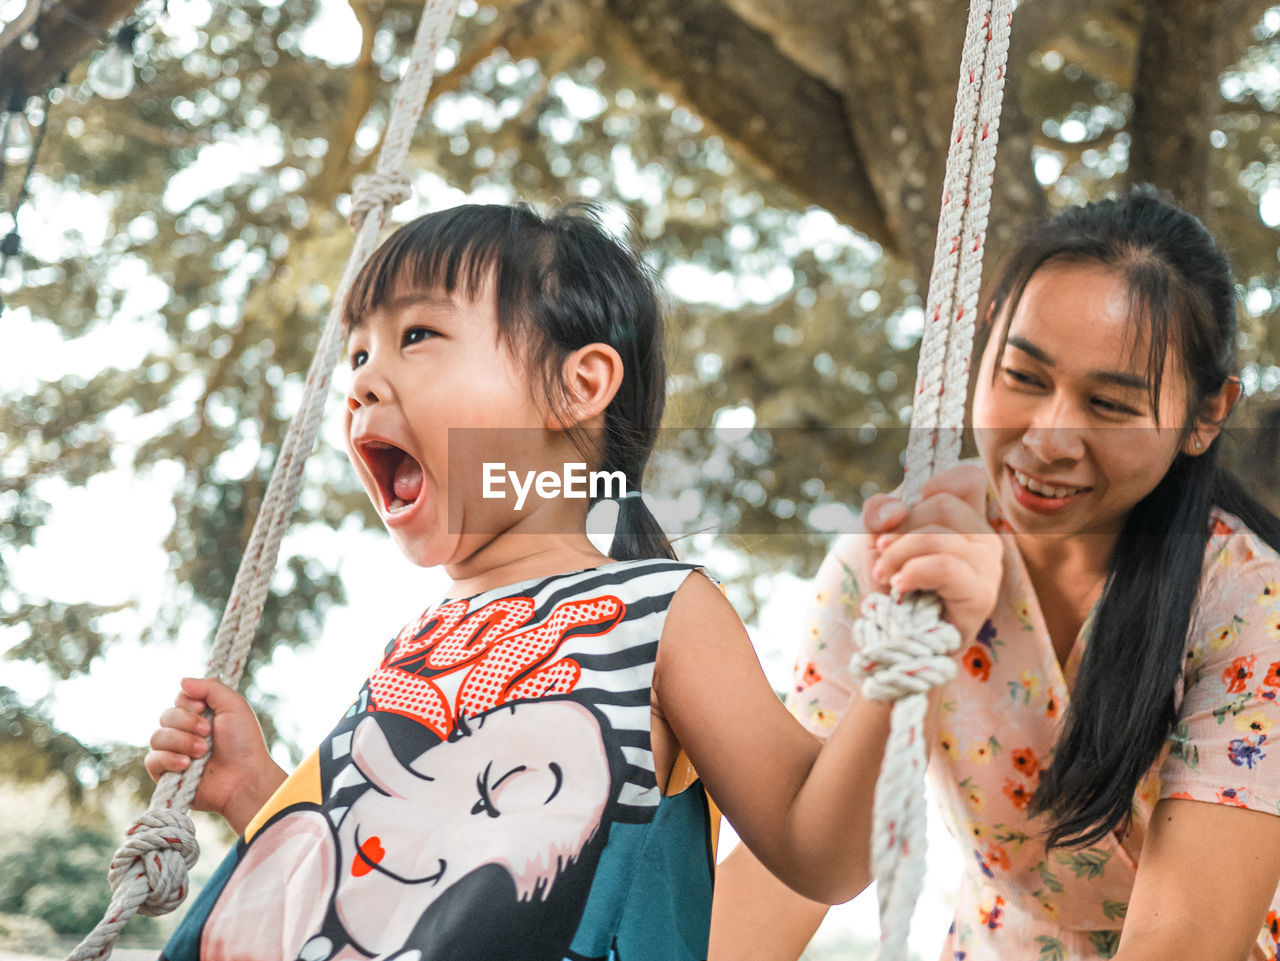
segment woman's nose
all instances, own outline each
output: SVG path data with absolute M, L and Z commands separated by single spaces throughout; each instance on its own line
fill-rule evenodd
M 1065 398 L 1048 398 L 1036 411 L 1023 435 L 1022 443 L 1042 461 L 1046 463 L 1062 460 L 1072 460 L 1080 458 L 1084 452 L 1084 438 L 1079 416 L 1075 414 Z

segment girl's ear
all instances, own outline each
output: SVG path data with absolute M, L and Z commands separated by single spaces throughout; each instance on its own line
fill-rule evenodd
M 1189 456 L 1198 456 L 1206 451 L 1216 437 L 1241 394 L 1241 383 L 1238 377 L 1229 377 L 1220 390 L 1206 399 L 1197 422 L 1184 441 L 1181 451 Z
M 578 425 L 591 426 L 591 422 L 599 418 L 602 425 L 604 412 L 616 394 L 622 382 L 624 369 L 620 356 L 614 348 L 604 343 L 591 343 L 572 352 L 562 364 L 562 377 L 568 402 L 565 409 L 548 413 L 546 426 L 550 429 L 562 429 Z

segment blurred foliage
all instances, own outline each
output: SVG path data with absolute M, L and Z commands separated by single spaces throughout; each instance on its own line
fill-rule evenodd
M 57 933 L 44 921 L 24 915 L 16 915 L 0 914 L 0 948 L 11 951 L 28 952 L 47 949 Z
M 90 94 L 81 64 L 52 96 L 47 137 L 19 225 L 25 242 L 22 285 L 3 289 L 8 313 L 73 344 L 137 344 L 135 360 L 44 382 L 33 375 L 0 386 L 0 641 L 8 658 L 40 662 L 61 679 L 82 674 L 119 639 L 115 606 L 29 593 L 16 573 L 60 493 L 114 468 L 173 479 L 167 597 L 161 611 L 137 611 L 147 643 L 169 643 L 186 627 L 216 623 L 349 247 L 346 184 L 370 165 L 416 22 L 416 3 L 353 3 L 351 30 L 365 29 L 364 59 L 347 68 L 308 52 L 308 28 L 331 8 L 302 0 L 172 0 L 170 16 L 143 5 L 149 24 L 136 45 L 140 85 L 128 99 L 111 103 Z M 922 300 L 911 267 L 776 182 L 634 65 L 578 53 L 571 42 L 541 59 L 515 59 L 486 41 L 503 11 L 466 0 L 411 157 L 418 197 L 397 218 L 464 199 L 597 200 L 625 213 L 672 294 L 668 426 L 647 487 L 664 505 L 685 554 L 732 553 L 738 568 L 726 572 L 743 615 L 755 612 L 763 573 L 813 571 L 831 533 L 868 493 L 896 484 L 913 386 Z M 1245 382 L 1257 403 L 1280 388 L 1275 319 L 1280 297 L 1275 230 L 1259 218 L 1259 201 L 1280 190 L 1280 120 L 1275 111 L 1280 60 L 1280 11 L 1271 11 L 1221 81 L 1223 101 L 1211 132 L 1213 223 L 1231 250 L 1246 294 Z M 1132 103 L 1122 65 L 1133 60 L 1133 32 L 1082 20 L 1076 32 L 1011 72 L 1011 90 L 1036 126 L 1035 168 L 1053 207 L 1101 196 L 1124 181 Z M 100 781 L 143 786 L 135 752 L 92 746 L 56 730 L 43 708 L 0 688 L 0 779 L 64 778 L 73 799 Z M 344 595 L 332 563 L 294 553 L 277 575 L 248 668 L 250 678 L 275 644 L 303 645 Z M 323 444 L 312 460 L 295 523 L 345 530 L 378 523 L 340 452 Z M 0 208 L 12 203 L 20 171 L 10 169 Z M 271 738 L 270 704 L 250 688 Z M 745 423 L 767 428 L 744 435 L 727 427 Z
M 9 833 L 0 843 L 0 914 L 25 915 L 42 920 L 60 935 L 83 936 L 100 920 L 110 900 L 110 889 L 102 883 L 103 865 L 109 862 L 119 842 L 110 832 L 81 826 L 62 826 L 29 833 Z M 158 928 L 157 919 L 142 917 L 131 922 L 125 941 L 153 937 Z M 46 944 L 39 946 L 46 950 L 54 946 Z
M 95 798 L 108 794 L 94 795 L 91 789 L 100 787 L 136 793 L 150 782 L 142 766 L 139 753 L 134 746 L 86 744 L 57 728 L 51 721 L 42 703 L 24 704 L 10 687 L 0 686 L 0 769 L 6 782 L 38 783 L 57 778 L 64 784 L 67 798 L 74 807 L 84 805 L 87 796 Z

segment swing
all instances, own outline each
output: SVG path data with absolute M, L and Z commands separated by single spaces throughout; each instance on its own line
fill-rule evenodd
M 929 289 L 909 442 L 905 460 L 904 500 L 914 502 L 929 475 L 954 463 L 958 455 L 1009 34 L 1012 0 L 971 0 L 939 228 Z M 435 55 L 446 39 L 460 0 L 426 0 L 405 74 L 400 84 L 374 174 L 356 180 L 350 220 L 358 233 L 307 377 L 299 413 L 290 425 L 215 637 L 205 672 L 236 688 L 267 597 L 270 578 L 320 423 L 330 379 L 341 349 L 342 306 L 354 277 L 372 253 L 391 209 L 411 196 L 409 179 L 402 167 L 432 79 Z M 925 817 L 920 783 L 924 767 L 923 724 L 928 689 L 955 676 L 956 631 L 940 620 L 937 598 L 912 596 L 899 603 L 882 595 L 867 598 L 855 631 L 860 649 L 854 666 L 866 675 L 863 693 L 872 698 L 895 701 L 891 731 L 877 788 L 873 832 L 873 862 L 880 893 L 881 958 L 905 959 L 910 916 L 923 881 Z M 172 912 L 187 896 L 187 873 L 199 855 L 192 822 L 187 814 L 208 757 L 206 753 L 182 773 L 165 773 L 157 784 L 147 811 L 134 822 L 109 865 L 112 898 L 103 918 L 68 956 L 69 961 L 107 958 L 124 925 L 136 913 L 154 916 Z

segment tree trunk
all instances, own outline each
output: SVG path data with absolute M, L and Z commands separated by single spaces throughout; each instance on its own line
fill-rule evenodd
M 1221 15 L 1217 5 L 1197 0 L 1150 0 L 1140 37 L 1134 93 L 1129 170 L 1130 182 L 1153 182 L 1172 194 L 1178 203 L 1201 217 L 1206 214 L 1210 142 L 1208 136 L 1213 110 L 1218 101 L 1218 73 L 1205 70 L 1188 70 L 1181 52 L 1190 47 L 1215 46 L 1219 39 L 1216 24 Z
M 1128 177 L 1131 183 L 1150 182 L 1171 193 L 1180 204 L 1205 220 L 1212 220 L 1212 205 L 1209 193 L 1210 131 L 1221 100 L 1219 76 L 1249 40 L 1248 32 L 1272 4 L 1269 0 L 1230 0 L 1220 3 L 1206 3 L 1201 0 L 1148 0 L 1138 51 Z

